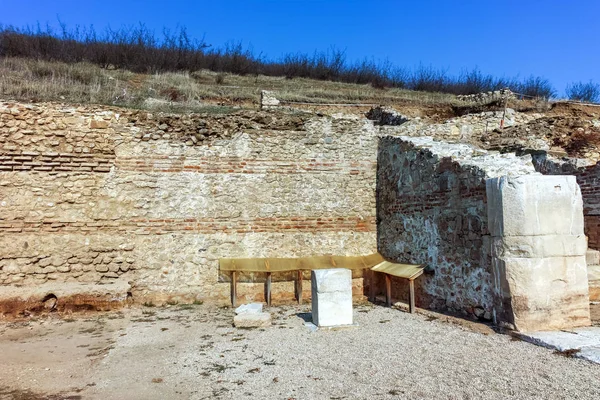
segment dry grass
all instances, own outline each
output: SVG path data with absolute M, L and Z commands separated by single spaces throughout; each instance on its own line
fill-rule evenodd
M 204 112 L 211 108 L 215 112 L 215 103 L 220 106 L 256 107 L 261 90 L 274 90 L 280 100 L 315 103 L 352 103 L 395 104 L 409 101 L 419 104 L 432 104 L 437 103 L 454 104 L 458 102 L 453 95 L 412 91 L 397 89 L 376 89 L 369 85 L 360 85 L 298 78 L 290 79 L 276 77 L 224 74 L 205 70 L 192 72 L 164 73 L 150 75 L 133 73 L 129 71 L 104 69 L 96 65 L 85 63 L 70 64 L 37 60 L 5 57 L 0 59 L 0 95 L 4 98 L 26 101 L 55 101 L 115 105 L 126 107 L 173 112 Z

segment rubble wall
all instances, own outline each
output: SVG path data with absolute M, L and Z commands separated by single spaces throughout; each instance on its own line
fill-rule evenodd
M 0 102 L 0 285 L 14 288 L 66 282 L 105 283 L 128 281 L 135 298 L 218 300 L 228 300 L 229 284 L 218 273 L 219 257 L 289 257 L 331 254 L 342 255 L 370 254 L 376 251 L 375 200 L 376 131 L 370 122 L 357 119 L 310 117 L 296 113 L 247 111 L 226 115 L 167 115 L 103 107 L 75 107 L 57 104 L 32 105 Z M 249 283 L 239 289 L 242 297 L 259 299 L 262 295 L 262 285 Z M 293 282 L 274 283 L 274 298 L 293 296 Z
M 398 137 L 383 137 L 380 142 L 378 154 L 377 195 L 378 247 L 383 256 L 394 261 L 427 265 L 424 275 L 415 282 L 418 306 L 465 312 L 481 318 L 491 319 L 494 305 L 490 235 L 488 229 L 486 190 L 486 178 L 507 173 L 519 175 L 534 173 L 530 160 L 509 155 L 492 154 L 466 145 L 442 143 L 426 138 Z M 394 282 L 393 297 L 406 299 L 407 289 L 402 281 Z

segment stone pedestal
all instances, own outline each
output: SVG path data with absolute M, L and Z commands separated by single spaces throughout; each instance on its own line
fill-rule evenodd
M 352 298 L 352 274 L 350 269 L 325 269 L 323 270 L 312 270 L 311 275 L 312 303 L 312 315 L 313 323 L 320 327 L 328 327 L 335 326 L 352 325 L 353 321 Z
M 491 237 L 494 280 L 495 313 L 498 323 L 507 323 L 519 331 L 554 330 L 590 325 L 590 317 L 586 259 L 587 241 L 583 231 L 583 204 L 580 190 L 574 176 L 549 176 L 530 175 L 513 178 L 504 177 L 488 179 L 486 187 L 488 206 L 488 225 Z

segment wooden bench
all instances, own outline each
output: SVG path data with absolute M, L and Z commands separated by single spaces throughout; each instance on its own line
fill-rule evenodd
M 418 265 L 392 263 L 385 260 L 378 252 L 367 256 L 325 256 L 290 258 L 228 258 L 219 260 L 220 272 L 231 272 L 231 302 L 233 307 L 237 307 L 237 283 L 238 273 L 266 273 L 265 288 L 265 296 L 267 305 L 271 306 L 271 289 L 272 273 L 296 272 L 296 281 L 295 290 L 298 303 L 302 304 L 302 272 L 311 270 L 334 268 L 344 268 L 352 270 L 359 270 L 371 269 L 372 273 L 379 272 L 384 273 L 386 277 L 386 303 L 391 306 L 391 287 L 390 276 L 394 276 L 408 279 L 411 289 L 410 311 L 414 313 L 414 279 L 421 275 L 423 268 Z M 369 298 L 374 302 L 374 295 Z M 373 284 L 371 286 L 373 295 Z
M 370 269 L 373 275 L 371 279 L 374 281 L 374 277 L 376 273 L 381 273 L 385 275 L 385 285 L 386 305 L 391 307 L 391 276 L 407 279 L 409 283 L 409 313 L 415 313 L 415 303 L 414 280 L 423 274 L 424 267 L 420 265 L 408 264 L 400 264 L 387 261 L 383 261 Z M 374 284 L 370 286 L 370 301 L 375 302 Z

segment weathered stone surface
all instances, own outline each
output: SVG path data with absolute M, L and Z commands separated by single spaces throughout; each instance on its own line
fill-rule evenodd
M 262 313 L 263 308 L 263 304 L 261 303 L 252 303 L 248 304 L 244 304 L 236 308 L 235 311 L 236 314 L 249 313 Z
M 345 291 L 349 290 L 351 285 L 351 271 L 347 269 L 336 268 L 332 269 L 313 270 L 311 273 L 312 284 L 314 285 L 314 290 L 318 293 Z
M 537 170 L 545 174 L 558 175 L 575 175 L 581 190 L 584 203 L 584 211 L 585 233 L 588 238 L 588 244 L 591 249 L 600 250 L 600 204 L 599 193 L 597 189 L 600 184 L 600 163 L 597 163 L 598 157 L 593 158 L 594 161 L 587 159 L 569 158 L 571 159 L 561 159 L 555 158 L 547 154 L 539 154 L 533 157 L 534 164 Z M 592 264 L 599 264 L 595 260 Z
M 324 327 L 342 325 L 351 325 L 353 321 L 352 298 L 352 271 L 347 269 L 324 269 L 322 270 L 312 270 L 311 275 L 312 303 L 312 318 L 315 325 Z
M 573 176 L 537 176 L 533 175 L 514 178 L 504 177 L 488 179 L 486 183 L 489 228 L 492 239 L 492 263 L 494 276 L 495 310 L 498 322 L 507 323 L 519 331 L 564 329 L 590 325 L 588 277 L 586 261 L 587 242 L 583 234 L 583 210 L 580 190 Z
M 583 205 L 581 192 L 574 176 L 540 176 L 530 175 L 513 178 L 503 177 L 487 179 L 488 212 L 490 234 L 495 237 L 516 236 L 559 235 L 583 235 Z
M 518 258 L 560 257 L 567 256 L 580 256 L 586 252 L 587 248 L 587 240 L 584 234 L 576 236 L 570 235 L 543 235 L 541 236 L 515 236 L 493 237 L 491 242 L 492 244 L 492 255 L 501 258 L 507 257 Z
M 235 327 L 242 328 L 251 328 L 264 327 L 271 326 L 271 314 L 266 312 L 260 312 L 256 313 L 252 312 L 252 313 L 245 312 L 238 314 L 234 317 L 234 323 Z
M 479 93 L 468 95 L 460 95 L 456 97 L 460 100 L 466 102 L 483 103 L 487 103 L 493 101 L 507 100 L 516 98 L 515 94 L 508 88 L 504 88 L 499 90 Z
M 600 301 L 600 265 L 587 265 L 588 274 L 589 294 L 590 301 Z
M 577 257 L 515 258 L 494 258 L 493 263 L 496 280 L 505 309 L 498 312 L 499 319 L 513 324 L 516 330 L 526 332 L 542 329 L 546 330 L 561 329 L 590 325 L 590 319 L 588 285 L 586 264 L 583 256 Z
M 382 106 L 378 106 L 373 108 L 367 112 L 366 117 L 371 120 L 373 120 L 376 125 L 401 125 L 409 121 L 409 118 L 401 114 L 397 111 L 389 107 Z
M 600 265 L 600 251 L 592 249 L 587 249 L 586 252 L 586 263 L 589 265 Z
M 34 287 L 50 281 L 57 284 L 74 281 L 90 285 L 131 281 L 135 301 L 159 303 L 169 301 L 229 301 L 229 275 L 219 275 L 218 260 L 225 257 L 295 257 L 328 254 L 351 255 L 375 253 L 375 171 L 378 131 L 370 121 L 342 116 L 310 116 L 276 110 L 264 111 L 245 110 L 226 115 L 174 114 L 92 106 L 74 107 L 62 104 L 22 104 L 0 100 L 0 286 Z M 240 297 L 247 301 L 263 301 L 263 276 L 246 276 L 240 287 Z M 294 301 L 293 276 L 286 282 L 273 282 L 273 298 Z M 355 277 L 355 294 L 362 295 L 362 278 Z M 26 120 L 34 121 L 25 128 L 19 124 Z
M 589 327 L 585 328 L 578 328 L 568 331 L 544 331 L 532 332 L 520 335 L 520 337 L 529 342 L 563 352 L 571 352 L 574 357 L 581 358 L 600 364 L 600 327 Z
M 262 90 L 261 92 L 261 96 L 260 100 L 261 108 L 266 108 L 275 107 L 280 105 L 280 101 L 276 98 L 274 92 L 270 91 Z
M 81 309 L 94 310 L 108 310 L 124 306 L 129 297 L 131 286 L 126 282 L 121 281 L 108 284 L 99 285 L 76 282 L 45 283 L 34 286 L 24 286 L 18 287 L 5 285 L 0 287 L 0 315 L 20 315 L 25 312 L 36 312 L 47 308 L 49 302 L 56 310 L 77 310 Z
M 478 309 L 484 310 L 483 315 L 491 315 L 493 308 L 493 286 L 490 250 L 491 246 L 487 223 L 487 209 L 485 187 L 485 177 L 518 174 L 536 174 L 529 158 L 488 152 L 466 144 L 445 143 L 426 137 L 408 137 L 382 137 L 379 148 L 377 176 L 378 249 L 386 258 L 400 262 L 427 265 L 431 273 L 415 281 L 417 302 L 420 306 L 454 311 L 458 310 L 472 314 Z M 392 282 L 392 298 L 407 300 L 408 287 L 398 279 Z M 383 288 L 383 280 L 379 280 L 374 284 L 380 293 Z

